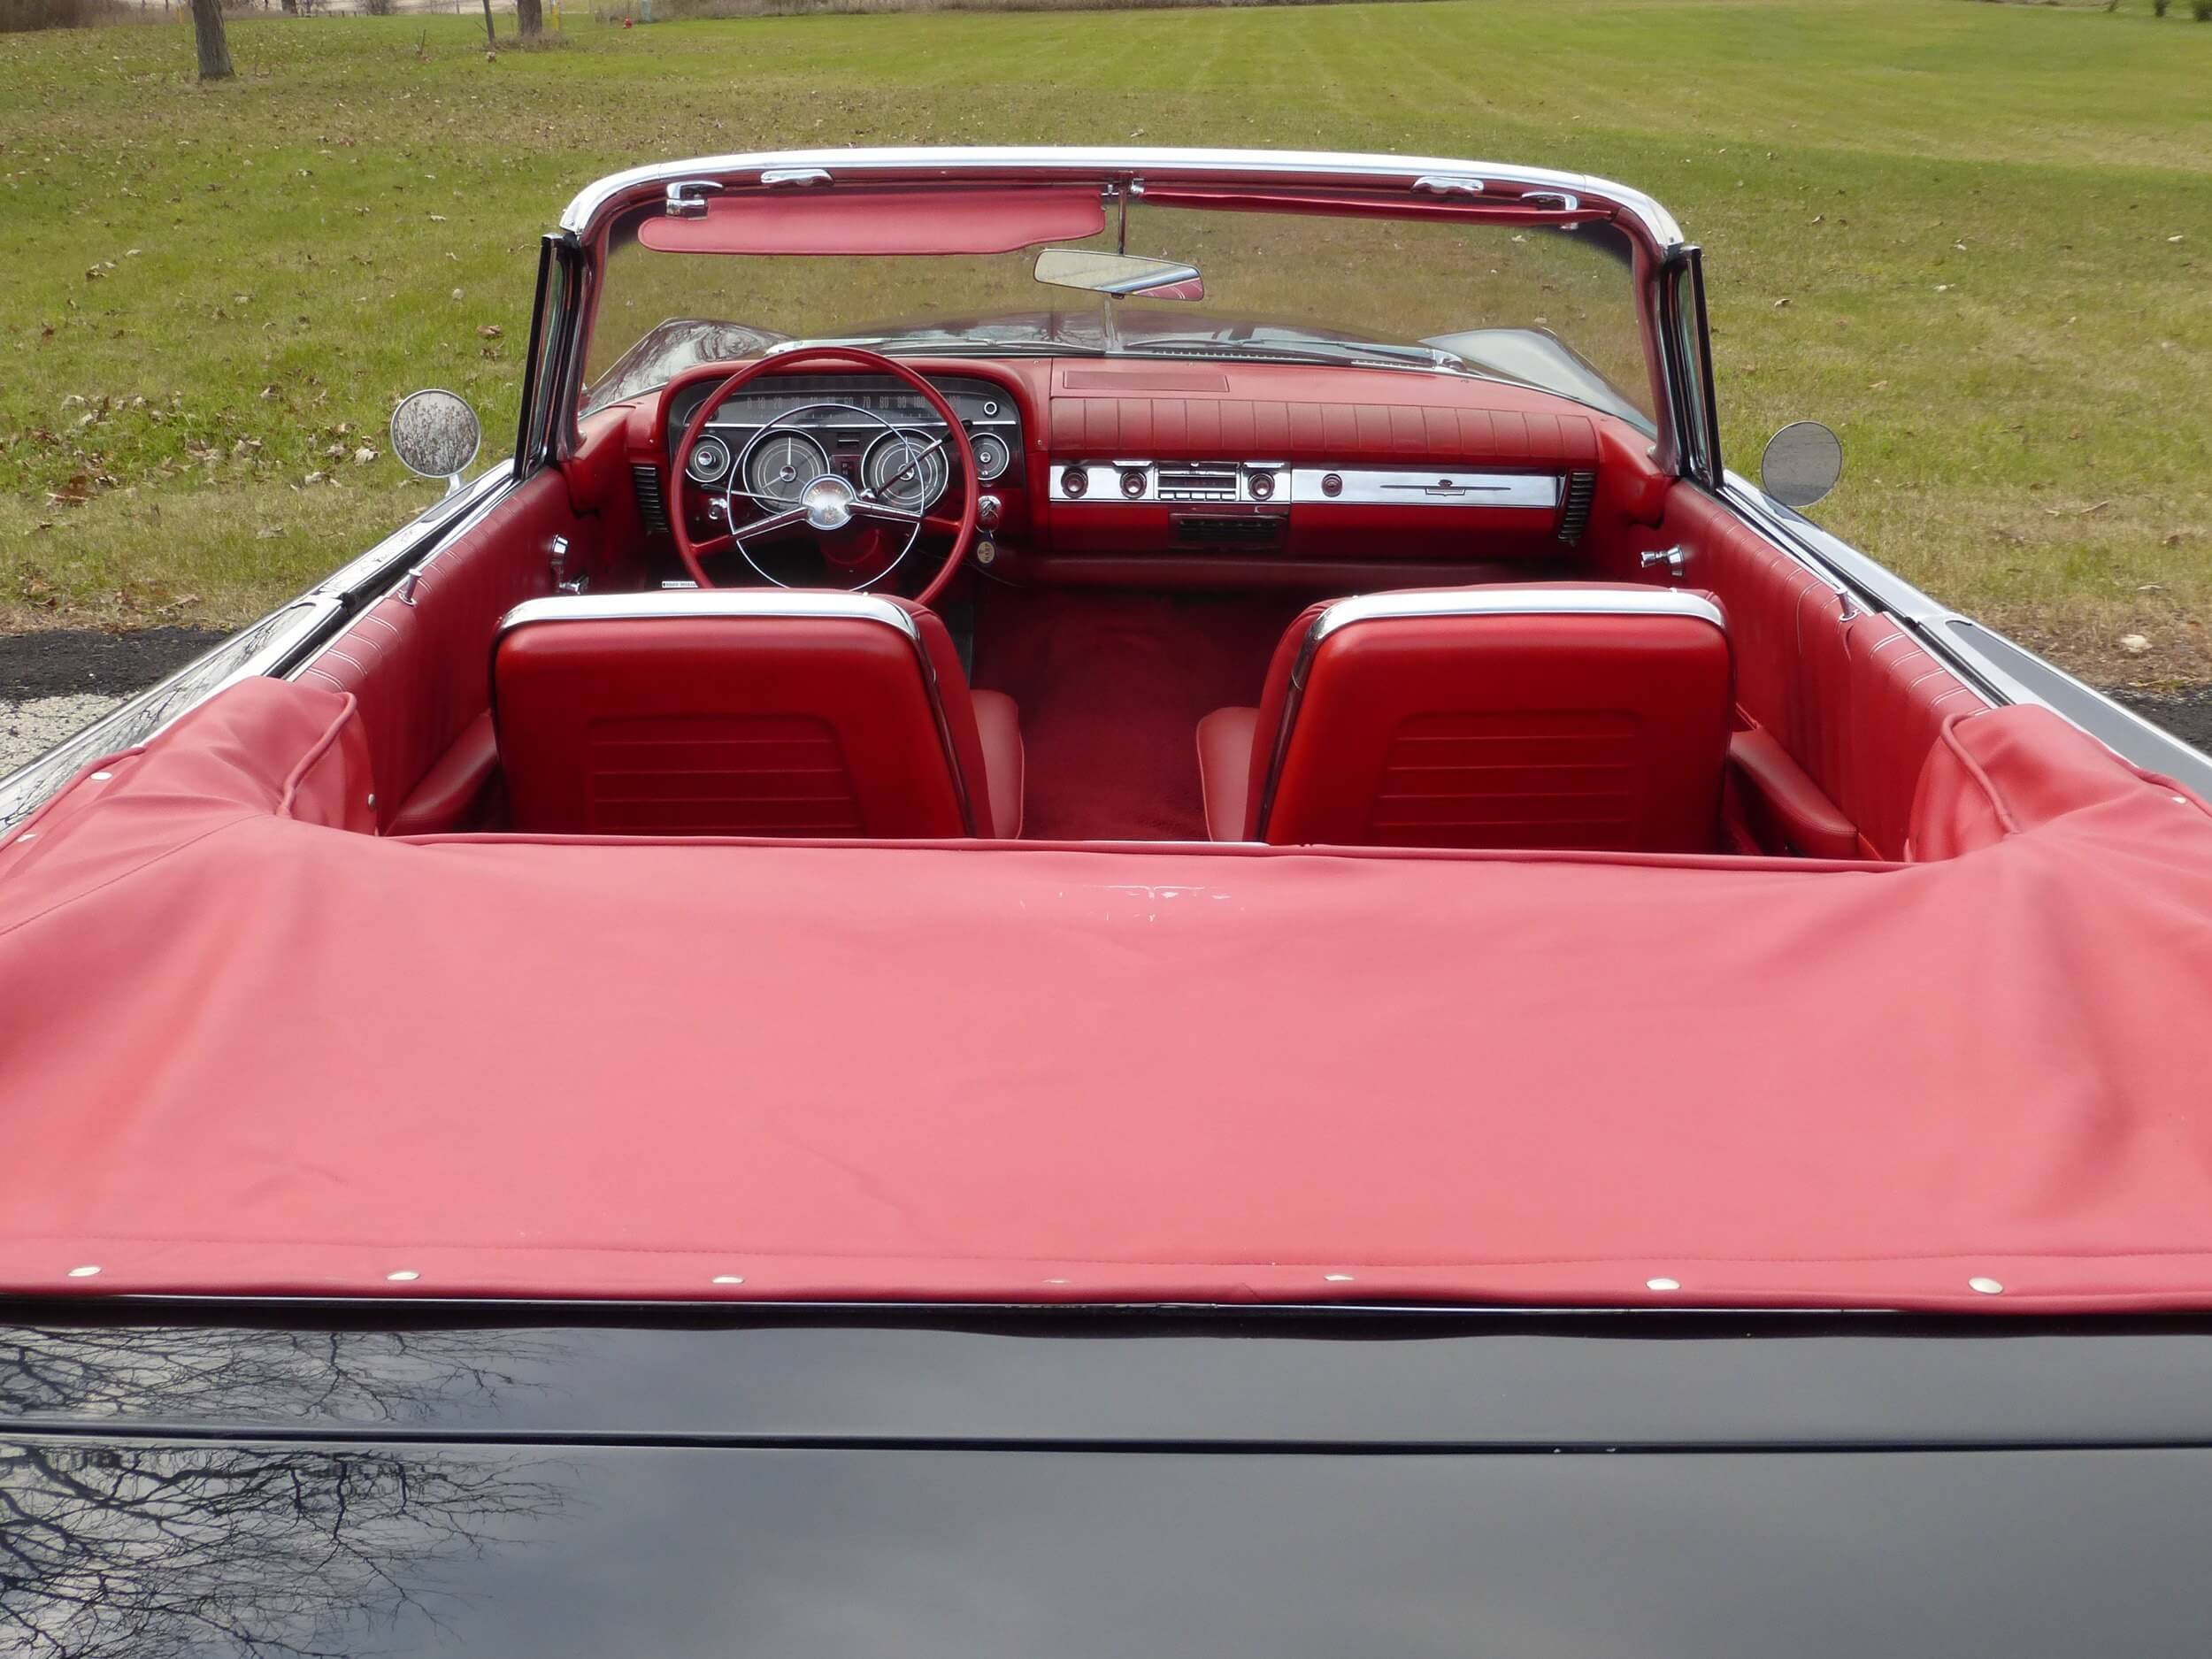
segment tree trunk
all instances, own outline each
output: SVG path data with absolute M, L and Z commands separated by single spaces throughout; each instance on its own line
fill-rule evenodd
M 234 68 L 227 41 L 220 0 L 190 0 L 197 54 L 197 77 L 201 82 L 232 78 Z
M 297 15 L 299 8 L 299 0 L 281 0 L 281 5 L 283 12 L 288 15 Z
M 517 0 L 518 35 L 521 38 L 526 40 L 539 36 L 542 31 L 541 0 Z
M 495 48 L 496 38 L 490 0 L 483 0 L 483 11 L 488 39 L 488 48 Z

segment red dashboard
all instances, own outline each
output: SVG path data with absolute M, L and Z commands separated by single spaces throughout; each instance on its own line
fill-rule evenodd
M 1654 516 L 1663 481 L 1645 458 L 1646 437 L 1615 419 L 1535 388 L 1463 376 L 1302 364 L 1055 359 L 906 359 L 953 397 L 971 435 L 1002 439 L 1012 453 L 982 485 L 991 502 L 974 557 L 1005 576 L 1056 581 L 1338 579 L 1338 572 L 1380 574 L 1573 558 L 1599 504 L 1634 519 Z M 691 370 L 622 419 L 623 446 L 646 529 L 664 527 L 672 506 L 703 526 L 718 491 L 687 477 L 672 449 L 687 417 L 728 365 Z M 838 396 L 881 408 L 881 394 L 857 375 Z

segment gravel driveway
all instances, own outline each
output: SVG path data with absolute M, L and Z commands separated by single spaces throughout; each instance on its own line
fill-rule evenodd
M 161 628 L 121 634 L 58 630 L 0 637 L 0 776 L 11 772 L 114 708 L 129 695 L 146 687 L 211 648 L 225 636 L 221 630 Z

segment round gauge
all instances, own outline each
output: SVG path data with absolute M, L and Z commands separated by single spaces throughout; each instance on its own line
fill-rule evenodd
M 686 471 L 695 482 L 711 484 L 720 480 L 728 470 L 731 457 L 726 445 L 718 438 L 705 436 L 695 444 L 686 463 Z
M 910 512 L 925 511 L 943 493 L 949 472 L 943 447 L 921 432 L 896 431 L 880 436 L 867 452 L 863 467 L 864 487 L 889 505 Z
M 807 485 L 830 471 L 827 454 L 818 442 L 795 432 L 778 429 L 758 437 L 744 457 L 742 468 L 743 488 L 759 502 L 795 505 Z
M 1011 452 L 1005 440 L 995 434 L 976 434 L 971 440 L 979 480 L 987 483 L 994 481 L 1002 475 L 1010 463 Z

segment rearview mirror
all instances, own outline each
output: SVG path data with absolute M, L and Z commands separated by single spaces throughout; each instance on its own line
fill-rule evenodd
M 461 476 L 477 456 L 481 442 L 480 424 L 467 401 L 449 391 L 430 388 L 410 395 L 396 406 L 390 423 L 391 449 L 404 466 L 419 476 L 447 480 L 449 493 L 461 487 Z
M 1204 289 L 1200 273 L 1194 266 L 1169 260 L 1079 249 L 1049 248 L 1040 250 L 1033 273 L 1041 283 L 1125 297 L 1140 296 L 1148 299 L 1195 301 L 1203 298 Z
M 1771 498 L 1793 509 L 1809 506 L 1823 499 L 1833 489 L 1842 472 L 1843 456 L 1839 440 L 1831 429 L 1816 421 L 1798 421 L 1782 427 L 1767 444 L 1761 461 L 1762 487 Z

